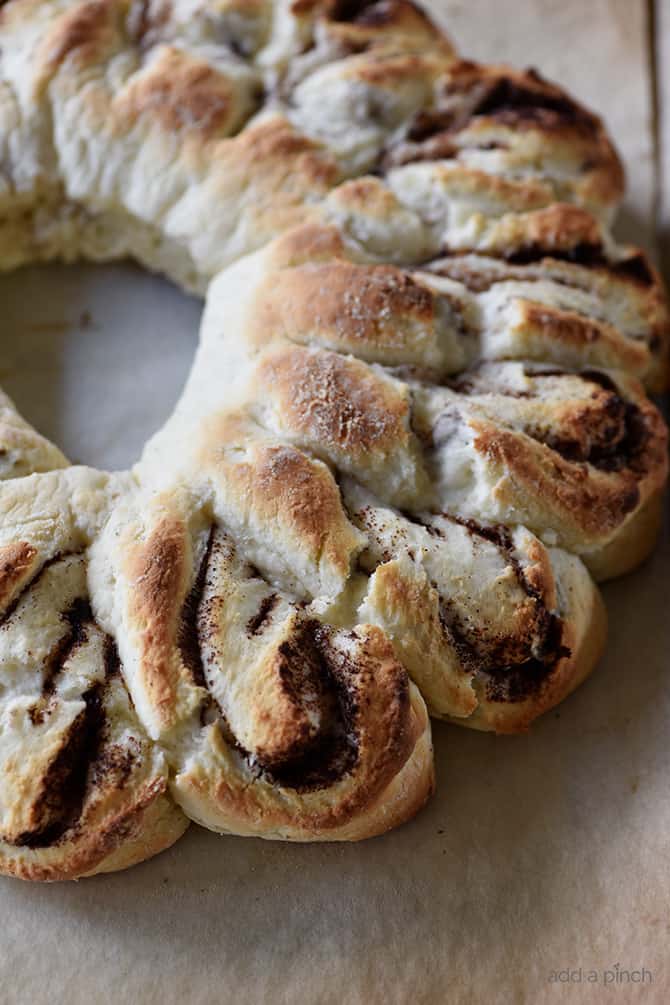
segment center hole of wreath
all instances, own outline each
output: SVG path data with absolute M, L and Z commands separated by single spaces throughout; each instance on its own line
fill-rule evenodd
M 127 468 L 137 460 L 147 439 L 163 424 L 173 409 L 191 365 L 196 347 L 203 302 L 182 293 L 166 280 L 150 274 L 129 262 L 111 265 L 39 266 L 26 268 L 0 276 L 1 325 L 0 330 L 0 384 L 32 426 L 57 444 L 71 461 L 111 470 Z

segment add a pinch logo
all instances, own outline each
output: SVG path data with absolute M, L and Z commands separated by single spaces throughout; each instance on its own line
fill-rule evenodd
M 600 983 L 610 986 L 633 984 L 653 984 L 653 976 L 651 971 L 645 968 L 635 969 L 623 969 L 618 962 L 612 968 L 606 969 L 567 968 L 550 971 L 548 979 L 550 983 L 568 984 L 583 983 Z
M 588 970 L 581 967 L 573 969 L 567 968 L 560 970 L 551 970 L 548 978 L 550 983 L 561 983 L 565 984 L 580 983 L 594 983 L 599 982 L 600 976 L 600 972 L 595 970 Z

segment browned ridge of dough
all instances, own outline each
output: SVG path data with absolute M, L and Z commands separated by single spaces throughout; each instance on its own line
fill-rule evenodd
M 10 607 L 17 595 L 18 590 L 23 586 L 34 571 L 38 554 L 36 549 L 28 543 L 20 541 L 6 545 L 0 550 L 0 609 L 3 619 L 7 617 Z
M 143 762 L 149 753 L 138 723 L 135 734 L 122 738 L 111 731 L 109 716 L 120 701 L 131 711 L 121 675 L 118 655 L 112 639 L 100 632 L 85 596 L 80 595 L 59 615 L 63 633 L 44 659 L 41 675 L 41 693 L 27 706 L 15 705 L 12 725 L 16 727 L 25 716 L 22 728 L 34 732 L 36 749 L 27 753 L 35 756 L 32 772 L 17 760 L 20 754 L 3 755 L 3 772 L 16 780 L 23 797 L 18 807 L 5 803 L 0 824 L 0 865 L 4 871 L 22 878 L 48 880 L 75 878 L 97 870 L 114 857 L 129 865 L 145 856 L 148 849 L 157 851 L 171 843 L 183 832 L 186 823 L 179 813 L 169 808 L 166 777 L 152 776 Z M 2 632 L 14 633 L 19 618 L 34 602 L 29 591 L 37 591 L 40 577 L 50 575 L 55 583 L 70 563 L 82 563 L 81 557 L 58 556 L 43 564 L 16 605 L 5 615 Z M 70 688 L 73 663 L 79 657 L 100 665 L 78 699 L 65 698 L 60 683 Z M 57 723 L 74 699 L 82 707 L 59 733 Z M 38 747 L 52 729 L 57 742 L 41 755 Z

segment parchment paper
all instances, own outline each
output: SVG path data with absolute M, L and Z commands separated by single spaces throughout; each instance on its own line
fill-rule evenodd
M 670 812 L 668 782 L 670 540 L 667 533 L 657 555 L 643 570 L 605 589 L 612 625 L 607 655 L 591 680 L 525 737 L 501 738 L 435 724 L 438 794 L 418 819 L 384 838 L 352 846 L 294 846 L 215 836 L 194 827 L 171 851 L 129 872 L 68 885 L 40 886 L 0 880 L 0 1002 L 4 1005 L 55 1003 L 233 1003 L 237 1005 L 423 1003 L 668 1002 L 670 994 L 667 954 L 670 932 Z M 112 467 L 131 463 L 144 440 L 167 416 L 192 358 L 200 306 L 128 265 L 111 268 L 32 269 L 1 280 L 0 380 L 30 418 L 77 460 Z M 653 175 L 644 5 L 622 0 L 518 3 L 511 0 L 443 1 L 454 35 L 473 56 L 530 62 L 561 78 L 602 111 L 625 152 L 635 184 L 629 217 L 642 241 L 651 226 Z M 639 983 L 627 982 L 622 971 L 637 972 Z

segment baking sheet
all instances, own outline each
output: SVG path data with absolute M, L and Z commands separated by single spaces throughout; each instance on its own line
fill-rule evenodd
M 47 887 L 0 880 L 0 1002 L 9 1005 L 98 1002 L 374 1005 L 378 1003 L 667 1002 L 669 995 L 670 810 L 667 775 L 670 538 L 667 531 L 659 551 L 647 567 L 605 589 L 612 625 L 607 655 L 591 680 L 522 738 L 502 738 L 435 724 L 438 794 L 417 820 L 382 838 L 352 846 L 292 846 L 246 839 L 220 838 L 194 827 L 171 851 L 124 874 Z M 192 357 L 200 305 L 130 266 L 32 269 L 1 279 L 0 380 L 30 419 L 78 460 L 113 467 L 129 464 L 172 406 Z M 517 4 L 511 0 L 441 3 L 451 11 L 454 35 L 472 55 L 531 62 L 571 83 L 604 112 L 630 157 L 629 170 L 637 180 L 628 217 L 643 240 L 653 196 L 644 5 L 622 1 Z

